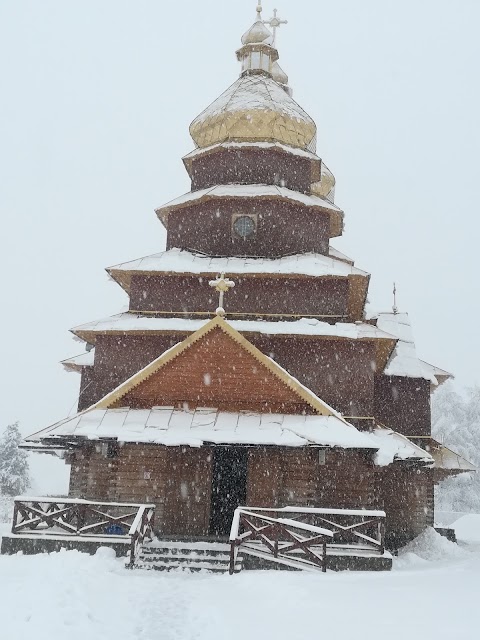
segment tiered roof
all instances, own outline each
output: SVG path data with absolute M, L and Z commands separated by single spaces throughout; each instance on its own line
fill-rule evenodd
M 215 257 L 176 248 L 110 267 L 106 271 L 128 292 L 132 274 L 146 274 L 150 275 L 167 274 L 181 274 L 210 275 L 220 273 L 227 273 L 231 275 L 260 275 L 291 276 L 342 277 L 359 276 L 363 278 L 368 278 L 369 274 L 336 257 L 310 253 L 291 255 L 279 258 L 221 257 Z
M 159 444 L 169 446 L 215 444 L 273 445 L 290 447 L 307 446 L 335 447 L 376 451 L 377 464 L 384 465 L 394 461 L 407 459 L 429 465 L 434 462 L 429 454 L 407 440 L 388 430 L 382 430 L 373 434 L 360 432 L 337 412 L 270 358 L 257 349 L 228 322 L 218 315 L 187 338 L 167 351 L 88 409 L 29 437 L 27 441 L 31 443 L 41 442 L 46 446 L 56 446 L 60 443 L 71 445 L 82 440 L 114 439 L 124 442 Z M 254 358 L 258 364 L 251 371 L 251 375 L 265 381 L 265 375 L 272 375 L 300 402 L 310 406 L 311 413 L 282 413 L 220 410 L 216 408 L 159 406 L 137 409 L 129 404 L 145 397 L 142 386 L 149 385 L 154 378 L 156 393 L 162 397 L 164 387 L 171 386 L 172 368 L 181 356 L 186 357 L 180 365 L 185 375 L 192 375 L 197 357 L 192 347 L 203 342 L 208 346 L 214 331 L 223 333 L 226 340 L 234 341 L 240 351 Z M 229 372 L 237 370 L 237 364 L 225 361 L 217 344 L 215 366 L 225 373 L 218 381 L 220 389 L 227 384 Z M 270 399 L 270 384 L 267 383 L 265 401 Z M 208 388 L 215 383 L 209 379 L 205 384 Z
M 407 313 L 389 312 L 377 313 L 373 318 L 378 328 L 389 333 L 398 339 L 394 350 L 384 370 L 384 375 L 404 377 L 428 379 L 434 388 L 453 376 L 444 370 L 429 364 L 421 360 L 417 355 L 413 334 L 409 317 Z
M 288 201 L 299 203 L 307 207 L 317 209 L 330 215 L 330 237 L 335 237 L 342 234 L 343 226 L 343 211 L 329 200 L 315 195 L 309 195 L 283 187 L 273 185 L 251 184 L 247 185 L 239 184 L 228 184 L 215 186 L 187 193 L 156 209 L 157 215 L 162 222 L 166 223 L 169 214 L 193 203 L 204 202 L 211 200 L 238 199 L 246 199 L 264 200 L 268 199 Z

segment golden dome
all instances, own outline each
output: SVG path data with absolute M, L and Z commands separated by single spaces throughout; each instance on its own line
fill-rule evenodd
M 333 174 L 322 161 L 321 170 L 321 180 L 312 184 L 311 187 L 311 194 L 324 198 L 326 198 L 332 202 L 334 202 L 335 189 L 335 185 L 336 181 Z
M 190 124 L 190 134 L 198 147 L 204 147 L 227 141 L 277 141 L 293 147 L 312 150 L 315 143 L 316 125 L 310 117 L 270 75 L 264 74 L 241 75 L 241 77 Z

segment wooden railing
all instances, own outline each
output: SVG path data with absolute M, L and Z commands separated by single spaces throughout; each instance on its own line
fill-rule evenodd
M 241 548 L 244 553 L 298 568 L 326 571 L 328 552 L 339 553 L 365 552 L 376 555 L 383 555 L 385 550 L 385 511 L 289 507 L 274 509 L 251 507 L 239 507 L 235 511 L 232 523 L 230 538 L 230 573 L 233 573 L 238 552 Z
M 129 568 L 133 568 L 135 564 L 142 545 L 144 543 L 145 539 L 152 540 L 154 536 L 153 532 L 154 510 L 154 506 L 150 505 L 142 505 L 139 510 L 130 528 L 129 533 L 131 538 L 130 559 L 128 566 Z
M 144 540 L 153 538 L 154 505 L 89 501 L 80 499 L 35 497 L 20 497 L 15 499 L 11 533 L 18 535 L 63 536 L 70 539 L 75 538 L 82 539 L 94 537 L 98 540 L 107 538 L 112 541 L 130 541 L 129 567 L 134 565 L 140 547 Z

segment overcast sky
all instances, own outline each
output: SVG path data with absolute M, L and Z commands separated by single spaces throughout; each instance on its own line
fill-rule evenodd
M 19 418 L 24 432 L 32 432 L 64 417 L 75 408 L 79 375 L 65 373 L 57 362 L 83 351 L 67 331 L 73 326 L 117 312 L 128 301 L 120 288 L 107 280 L 104 267 L 163 250 L 166 236 L 153 208 L 189 190 L 189 182 L 180 157 L 194 148 L 188 133 L 188 123 L 236 79 L 239 71 L 234 53 L 255 15 L 255 0 L 186 0 L 179 2 L 152 0 L 0 0 L 0 189 L 2 289 L 0 395 L 0 428 Z M 318 153 L 337 177 L 336 203 L 346 211 L 346 233 L 332 244 L 355 258 L 357 266 L 372 273 L 370 300 L 381 310 L 392 307 L 392 281 L 397 281 L 399 308 L 410 313 L 420 357 L 455 373 L 462 386 L 480 382 L 478 363 L 480 352 L 478 264 L 479 222 L 480 91 L 478 86 L 480 3 L 476 0 L 337 0 L 331 3 L 317 0 L 264 0 L 264 17 L 269 17 L 275 5 L 289 22 L 279 33 L 280 63 L 289 75 L 295 98 L 318 125 Z

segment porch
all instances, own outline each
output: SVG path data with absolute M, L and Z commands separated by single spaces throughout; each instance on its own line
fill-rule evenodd
M 101 502 L 59 497 L 16 497 L 14 504 L 11 533 L 2 537 L 0 554 L 13 554 L 20 551 L 26 554 L 32 554 L 76 549 L 93 555 L 99 547 L 107 546 L 115 550 L 117 557 L 128 556 L 128 565 L 133 566 L 143 544 L 153 539 L 154 505 L 107 502 Z
M 338 570 L 390 570 L 392 560 L 391 556 L 385 549 L 385 513 L 381 511 L 288 507 L 273 509 L 254 507 L 238 507 L 233 513 L 230 536 L 172 536 L 159 540 L 153 535 L 155 505 L 90 501 L 70 498 L 20 497 L 15 500 L 11 533 L 2 538 L 1 554 L 13 554 L 21 551 L 26 554 L 44 553 L 66 549 L 76 549 L 93 555 L 99 547 L 106 546 L 115 550 L 117 557 L 126 557 L 126 567 L 161 570 L 184 568 L 195 571 L 205 570 L 235 573 L 243 569 L 281 569 L 315 571 Z

